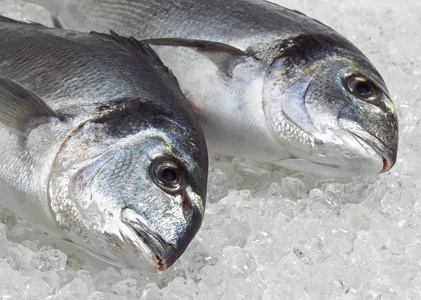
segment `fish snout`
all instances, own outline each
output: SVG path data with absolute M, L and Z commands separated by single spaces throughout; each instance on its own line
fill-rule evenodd
M 150 222 L 131 208 L 125 208 L 122 212 L 121 218 L 123 222 L 134 230 L 143 243 L 147 245 L 155 255 L 158 263 L 157 268 L 158 271 L 162 271 L 168 268 L 179 258 L 195 235 L 200 226 L 201 222 L 198 223 L 198 227 L 196 222 L 186 222 L 184 227 L 183 224 L 177 224 L 178 231 L 169 233 L 166 229 L 170 224 L 172 228 L 176 222 L 170 218 L 162 219 L 160 223 L 155 225 Z M 159 226 L 161 230 L 155 229 Z

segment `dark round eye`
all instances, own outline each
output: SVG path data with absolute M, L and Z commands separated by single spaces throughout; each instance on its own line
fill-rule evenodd
M 369 101 L 373 101 L 377 99 L 379 92 L 379 90 L 372 82 L 361 76 L 360 76 L 353 75 L 347 78 L 346 79 L 346 86 L 349 91 L 357 97 L 361 99 L 362 100 Z
M 170 157 L 162 157 L 164 158 L 159 158 L 153 161 L 150 168 L 150 174 L 153 180 L 159 187 L 165 191 L 175 193 L 180 191 L 184 186 L 185 182 L 184 176 L 184 172 L 179 162 L 174 159 Z

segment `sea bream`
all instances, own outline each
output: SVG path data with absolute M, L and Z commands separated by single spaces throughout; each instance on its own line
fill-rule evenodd
M 151 49 L 133 38 L 125 38 L 115 34 L 82 33 L 50 28 L 37 24 L 26 24 L 0 17 L 0 177 L 1 203 L 48 233 L 70 241 L 111 264 L 148 272 L 167 269 L 182 254 L 200 227 L 204 213 L 208 164 L 207 151 L 203 134 L 189 104 L 180 90 L 176 80 Z
M 362 52 L 331 28 L 301 13 L 261 0 L 101 0 L 25 0 L 40 4 L 50 10 L 53 15 L 57 25 L 81 31 L 93 30 L 106 32 L 110 29 L 140 39 L 156 39 L 148 41 L 161 58 L 173 71 L 179 81 L 182 90 L 194 109 L 204 132 L 209 150 L 273 164 L 307 172 L 334 175 L 347 175 L 374 174 L 388 170 L 395 164 L 398 145 L 398 124 L 396 111 L 382 77 Z

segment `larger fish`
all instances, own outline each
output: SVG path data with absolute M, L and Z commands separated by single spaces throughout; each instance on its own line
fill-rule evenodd
M 294 169 L 315 173 L 343 175 L 373 174 L 389 170 L 396 161 L 398 142 L 398 126 L 396 112 L 383 79 L 365 56 L 353 45 L 329 27 L 296 11 L 287 9 L 266 1 L 252 0 L 109 0 L 31 0 L 49 8 L 60 24 L 67 28 L 85 31 L 94 30 L 106 32 L 110 29 L 141 39 L 162 39 L 150 42 L 161 58 L 174 72 L 184 93 L 192 104 L 198 116 L 210 150 L 276 164 Z
M 151 272 L 167 268 L 182 254 L 200 226 L 204 211 L 207 177 L 207 152 L 203 135 L 189 104 L 179 89 L 176 80 L 151 49 L 132 38 L 128 39 L 116 35 L 88 34 L 47 28 L 41 25 L 24 24 L 0 17 L 0 191 L 11 193 L 10 197 L 2 196 L 1 203 L 50 234 L 72 241 L 94 255 L 115 265 Z

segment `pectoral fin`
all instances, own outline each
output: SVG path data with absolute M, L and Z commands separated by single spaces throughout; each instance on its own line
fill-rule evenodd
M 206 56 L 209 59 L 217 66 L 220 71 L 230 77 L 232 77 L 233 70 L 238 63 L 240 63 L 253 56 L 235 47 L 222 43 L 202 40 L 198 40 L 177 38 L 162 38 L 160 39 L 151 39 L 141 41 L 153 45 L 171 46 L 180 47 L 185 47 L 192 48 Z
M 54 117 L 58 118 L 58 116 L 43 100 L 33 93 L 12 81 L 6 78 L 0 78 L 0 122 L 5 124 L 18 134 L 24 134 L 28 126 L 39 124 L 44 122 Z

